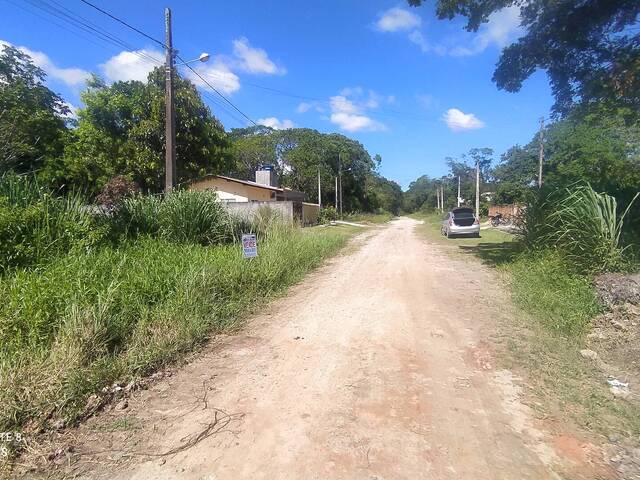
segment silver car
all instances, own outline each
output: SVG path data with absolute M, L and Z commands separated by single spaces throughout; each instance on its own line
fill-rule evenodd
M 449 238 L 458 235 L 467 235 L 476 237 L 480 237 L 480 227 L 479 220 L 475 215 L 473 209 L 468 207 L 459 207 L 451 210 L 444 219 L 441 226 L 441 233 Z

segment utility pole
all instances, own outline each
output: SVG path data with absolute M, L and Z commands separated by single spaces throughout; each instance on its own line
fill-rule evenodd
M 458 177 L 458 182 L 457 201 L 457 207 L 460 207 L 461 195 L 461 180 L 459 175 Z
M 437 186 L 437 192 L 436 190 L 437 198 L 437 210 L 439 211 L 441 210 L 440 205 L 440 197 L 439 186 Z
M 175 133 L 175 119 L 174 98 L 173 79 L 174 75 L 173 70 L 174 52 L 172 46 L 171 15 L 171 9 L 165 8 L 165 52 L 166 56 L 165 65 L 165 193 L 169 193 L 175 187 L 176 181 L 176 156 Z
M 445 208 L 444 207 L 444 181 L 441 186 L 441 202 L 442 210 L 444 213 Z
M 318 166 L 318 205 L 320 209 L 322 205 L 321 196 L 321 185 L 320 170 L 320 166 Z
M 342 180 L 341 158 L 341 154 L 339 151 L 338 172 L 339 196 L 339 205 L 340 203 L 339 211 L 340 219 L 342 219 L 343 215 L 343 201 Z
M 539 143 L 539 154 L 538 177 L 538 187 L 541 188 L 543 181 L 542 176 L 543 172 L 544 150 L 544 117 L 541 117 L 540 120 Z
M 480 158 L 476 159 L 476 192 L 475 207 L 476 215 L 479 219 L 480 215 L 479 213 L 480 203 L 480 163 L 479 159 Z
M 335 180 L 335 204 L 336 214 L 338 210 L 338 178 L 336 175 Z

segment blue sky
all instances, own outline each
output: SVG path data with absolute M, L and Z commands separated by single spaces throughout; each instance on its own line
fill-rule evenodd
M 412 9 L 403 2 L 385 1 L 327 0 L 320 2 L 268 1 L 196 1 L 166 2 L 173 12 L 174 44 L 183 58 L 196 58 L 202 51 L 212 54 L 209 62 L 194 66 L 251 118 L 274 127 L 309 127 L 324 132 L 339 132 L 361 141 L 371 154 L 383 156 L 381 173 L 405 187 L 422 173 L 437 176 L 446 173 L 444 157 L 459 155 L 474 147 L 492 147 L 497 157 L 513 144 L 529 142 L 537 127 L 539 117 L 548 115 L 552 100 L 546 75 L 539 71 L 526 81 L 521 92 L 515 94 L 499 91 L 490 79 L 501 48 L 520 34 L 517 10 L 502 10 L 475 34 L 463 31 L 464 20 L 437 20 L 431 5 Z M 102 15 L 77 0 L 3 0 L 0 21 L 0 41 L 26 48 L 49 75 L 49 85 L 75 107 L 81 107 L 79 95 L 89 71 L 97 73 L 109 81 L 144 78 L 155 60 L 163 61 L 158 45 Z M 154 1 L 95 0 L 96 4 L 160 40 L 164 34 L 164 4 Z M 115 45 L 67 23 L 65 14 L 80 17 L 105 30 L 126 45 Z M 206 99 L 227 129 L 246 125 L 237 114 L 233 115 Z

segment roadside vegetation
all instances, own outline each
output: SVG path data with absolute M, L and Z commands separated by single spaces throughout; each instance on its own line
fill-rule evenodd
M 533 193 L 523 216 L 518 234 L 514 235 L 493 228 L 481 229 L 481 238 L 446 239 L 440 235 L 441 214 L 415 213 L 414 217 L 425 220 L 422 231 L 429 239 L 450 247 L 455 255 L 470 255 L 499 270 L 510 289 L 510 295 L 521 314 L 501 321 L 498 341 L 503 343 L 507 352 L 503 357 L 506 366 L 527 372 L 532 394 L 546 401 L 533 403 L 541 415 L 562 418 L 566 414 L 579 424 L 607 436 L 634 439 L 640 432 L 640 406 L 633 399 L 624 400 L 613 396 L 606 381 L 608 375 L 638 378 L 640 371 L 628 353 L 634 351 L 632 317 L 624 324 L 608 325 L 609 306 L 600 303 L 593 284 L 601 274 L 634 272 L 640 269 L 633 248 L 632 226 L 625 224 L 628 213 L 635 205 L 634 201 L 620 207 L 612 196 L 597 192 L 588 185 L 576 185 L 562 190 L 547 188 Z M 583 353 L 606 330 L 623 329 L 614 345 L 603 343 L 596 361 L 585 359 Z M 621 351 L 616 359 L 606 348 Z
M 61 422 L 72 422 L 86 414 L 88 398 L 116 382 L 123 385 L 177 359 L 221 330 L 231 328 L 240 316 L 258 302 L 287 288 L 343 246 L 353 230 L 340 228 L 300 229 L 283 223 L 276 214 L 265 208 L 251 222 L 231 217 L 221 208 L 212 193 L 176 191 L 165 198 L 137 195 L 125 199 L 110 215 L 91 213 L 79 196 L 56 196 L 26 177 L 11 175 L 0 179 L 0 232 L 4 251 L 0 292 L 0 430 L 34 431 Z M 237 238 L 244 231 L 258 234 L 259 258 L 244 260 Z
M 360 213 L 356 212 L 347 214 L 343 216 L 343 220 L 350 222 L 358 223 L 371 224 L 383 224 L 388 222 L 394 218 L 394 216 L 392 213 L 384 211 L 380 211 L 376 213 Z
M 249 220 L 231 217 L 212 194 L 187 192 L 182 187 L 207 174 L 224 174 L 251 180 L 258 165 L 273 164 L 282 186 L 308 192 L 307 201 L 315 201 L 318 174 L 322 181 L 324 206 L 336 197 L 334 178 L 340 174 L 345 212 L 398 212 L 402 203 L 401 187 L 379 175 L 380 156 L 371 156 L 362 144 L 341 134 L 325 134 L 309 129 L 276 130 L 261 126 L 227 132 L 205 103 L 194 83 L 176 74 L 175 87 L 179 189 L 164 197 L 164 72 L 158 67 L 143 81 L 106 82 L 94 75 L 81 93 L 82 105 L 72 116 L 66 101 L 47 86 L 46 74 L 24 51 L 7 44 L 0 47 L 0 364 L 0 431 L 34 431 L 81 418 L 88 413 L 87 399 L 116 382 L 124 384 L 174 360 L 220 330 L 228 328 L 256 302 L 282 291 L 341 248 L 354 230 L 344 226 L 302 229 L 286 226 L 268 208 Z M 249 231 L 258 234 L 259 258 L 243 260 L 238 238 Z M 322 210 L 323 224 L 336 217 L 335 205 Z M 391 215 L 371 217 L 379 221 Z

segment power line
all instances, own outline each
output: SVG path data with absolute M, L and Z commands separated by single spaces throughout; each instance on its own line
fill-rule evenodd
M 15 1 L 11 0 L 7 0 L 8 2 L 30 14 L 54 25 L 68 32 L 94 44 L 94 45 L 102 47 L 108 42 L 104 42 L 104 44 L 97 43 L 94 38 L 89 37 L 82 34 L 67 27 L 63 24 L 59 23 L 36 12 L 31 10 L 25 6 L 20 4 Z
M 134 47 L 116 36 L 69 10 L 59 4 L 59 8 L 43 0 L 23 0 L 28 4 L 35 8 L 72 26 L 104 42 L 130 51 L 141 59 L 154 65 L 159 65 L 163 63 L 151 56 L 139 51 Z M 67 29 L 53 21 L 47 20 L 57 25 L 68 31 Z M 29 12 L 38 16 L 35 12 Z M 80 37 L 84 38 L 81 34 Z
M 189 65 L 179 55 L 175 54 L 176 58 L 183 62 L 184 65 L 213 91 L 235 110 L 239 113 L 251 123 L 257 126 L 257 123 L 253 120 L 241 110 L 223 94 L 212 85 L 198 72 Z M 98 7 L 92 3 L 86 0 L 79 0 L 82 2 L 130 29 L 151 40 L 161 45 L 166 48 L 165 44 L 159 40 L 156 39 L 144 32 L 112 14 Z
M 330 101 L 322 98 L 293 93 L 278 89 L 245 81 L 243 80 L 242 85 L 249 86 L 274 93 L 280 95 L 301 100 L 306 100 L 316 102 L 325 105 L 330 105 Z M 405 112 L 387 108 L 377 108 L 375 110 L 376 116 L 381 116 L 407 118 L 412 118 L 416 120 L 432 123 L 433 121 L 424 117 L 425 116 L 410 112 Z M 209 75 L 217 77 L 222 80 L 225 78 L 222 75 L 216 72 L 208 72 Z
M 145 37 L 166 48 L 164 42 L 160 41 L 112 14 L 104 10 L 87 0 L 79 0 L 82 2 Z M 243 84 L 282 95 L 303 100 L 308 100 L 325 103 L 329 103 L 327 100 L 288 92 L 274 88 L 268 87 L 245 81 Z M 237 107 L 224 95 L 212 85 L 198 72 L 189 65 L 185 65 L 212 90 L 222 98 L 227 103 L 251 123 L 255 125 L 257 124 L 249 117 Z M 392 109 L 379 109 L 378 114 L 382 111 L 387 112 L 393 115 L 404 117 L 411 116 L 416 119 L 423 120 L 427 120 L 420 116 L 410 113 L 397 111 Z M 176 54 L 176 58 L 180 59 L 183 63 L 187 62 Z M 210 72 L 211 75 L 215 76 L 215 72 Z
M 19 4 L 12 0 L 7 0 L 12 4 L 21 9 L 56 26 L 96 45 L 101 46 L 93 40 L 100 40 L 103 44 L 124 48 L 145 62 L 157 66 L 162 65 L 163 62 L 140 51 L 136 48 L 92 22 L 68 9 L 54 0 L 50 0 L 52 5 L 43 0 L 23 0 L 29 5 L 47 14 L 50 18 L 39 14 L 23 5 Z M 205 91 L 202 91 L 203 96 L 240 125 L 244 125 L 244 121 L 237 116 Z M 124 24 L 147 37 L 144 33 L 124 22 Z M 65 23 L 56 22 L 53 18 L 60 20 Z M 70 30 L 64 23 L 74 28 Z M 85 36 L 79 32 L 83 32 L 91 36 Z
M 153 41 L 158 44 L 164 48 L 166 48 L 165 43 L 149 35 L 133 26 L 121 19 L 104 10 L 90 2 L 86 0 L 79 0 L 83 3 L 95 9 L 105 15 L 109 17 L 118 22 L 148 39 Z
M 227 103 L 245 118 L 251 123 L 256 126 L 258 126 L 256 122 L 243 112 L 224 95 L 219 91 L 212 85 L 198 72 L 189 65 L 178 55 L 175 56 L 184 63 L 187 68 L 199 78 L 212 90 L 222 98 Z

